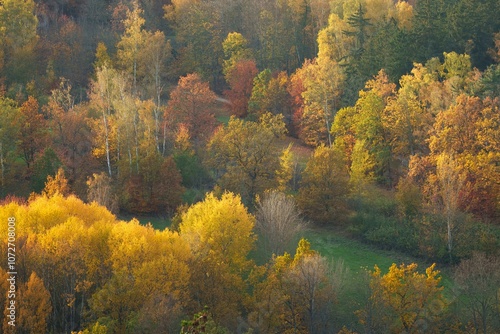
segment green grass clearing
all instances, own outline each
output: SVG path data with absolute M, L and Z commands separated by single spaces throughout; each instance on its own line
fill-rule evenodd
M 125 214 L 121 214 L 117 217 L 122 220 L 129 221 L 133 219 L 137 219 L 141 225 L 146 225 L 149 223 L 154 227 L 152 228 L 159 230 L 163 230 L 171 225 L 171 221 L 166 216 L 156 215 L 137 215 Z
M 307 239 L 311 244 L 311 248 L 317 251 L 322 255 L 334 263 L 341 261 L 347 270 L 344 273 L 342 286 L 338 294 L 337 306 L 334 316 L 345 325 L 349 328 L 359 331 L 363 330 L 360 325 L 355 312 L 363 307 L 370 293 L 368 286 L 369 279 L 366 274 L 367 270 L 373 271 L 375 264 L 382 270 L 382 273 L 387 273 L 390 266 L 394 263 L 398 265 L 403 264 L 409 264 L 414 262 L 419 265 L 418 270 L 421 273 L 425 273 L 425 269 L 432 264 L 395 251 L 382 250 L 375 247 L 353 239 L 343 236 L 342 233 L 333 230 L 316 228 L 307 230 L 303 233 L 303 237 Z M 444 288 L 443 292 L 446 297 L 451 297 L 453 283 L 449 276 L 446 269 L 439 274 L 442 278 L 441 284 Z M 437 269 L 442 271 L 438 264 Z

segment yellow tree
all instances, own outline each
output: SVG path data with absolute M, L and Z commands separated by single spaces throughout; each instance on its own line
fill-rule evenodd
M 84 304 L 81 300 L 86 300 L 89 296 L 88 285 L 93 283 L 88 276 L 85 260 L 88 237 L 88 230 L 83 219 L 72 217 L 66 214 L 64 221 L 52 227 L 45 233 L 38 236 L 33 256 L 36 261 L 35 268 L 49 288 L 50 296 L 54 310 L 51 325 L 53 329 L 58 328 L 69 330 L 74 322 L 78 321 L 84 311 Z M 49 202 L 49 208 L 56 210 L 56 206 Z M 62 197 L 61 195 L 56 195 L 51 198 Z
M 399 28 L 409 30 L 412 26 L 412 21 L 414 13 L 412 5 L 405 1 L 398 1 L 394 7 L 389 9 L 388 17 L 395 19 L 397 23 Z
M 47 182 L 45 183 L 45 187 L 42 194 L 48 197 L 52 197 L 54 195 L 58 193 L 64 196 L 68 196 L 70 193 L 70 189 L 68 183 L 68 181 L 65 176 L 63 168 L 59 168 L 55 176 L 53 177 L 49 175 L 47 178 Z
M 144 84 L 147 98 L 154 100 L 153 114 L 154 118 L 154 127 L 152 130 L 154 134 L 154 139 L 158 153 L 165 152 L 161 144 L 161 139 L 162 107 L 162 95 L 164 91 L 166 78 L 169 73 L 167 65 L 167 61 L 171 60 L 172 56 L 172 50 L 169 39 L 167 41 L 163 32 L 157 31 L 153 33 L 149 32 L 145 33 L 145 39 L 143 47 L 144 51 L 140 53 L 140 59 L 141 71 L 144 76 Z
M 253 200 L 256 195 L 275 186 L 275 173 L 280 167 L 279 157 L 268 153 L 273 150 L 277 139 L 283 136 L 286 130 L 282 115 L 273 116 L 269 113 L 262 116 L 259 122 L 245 121 L 232 117 L 227 126 L 219 128 L 208 144 L 209 159 L 208 164 L 217 171 L 220 176 L 218 183 L 222 188 L 242 195 L 243 199 L 249 202 Z
M 20 301 L 19 310 L 19 317 L 17 327 L 20 332 L 35 333 L 43 333 L 47 331 L 48 327 L 48 321 L 52 311 L 52 307 L 49 293 L 42 279 L 34 272 L 30 276 L 29 280 L 24 285 L 20 287 L 18 300 Z
M 105 157 L 108 175 L 112 177 L 114 173 L 114 162 L 118 159 L 114 153 L 118 151 L 116 143 L 116 118 L 113 106 L 113 101 L 116 97 L 116 81 L 119 80 L 119 72 L 104 65 L 96 70 L 96 80 L 91 82 L 90 95 L 90 106 L 91 110 L 95 110 L 97 114 L 97 118 L 90 121 L 94 134 L 94 145 L 93 154 L 98 158 Z
M 391 332 L 398 332 L 414 333 L 424 329 L 430 332 L 436 322 L 439 318 L 445 306 L 445 300 L 442 293 L 443 287 L 440 286 L 441 277 L 439 277 L 439 271 L 435 269 L 435 263 L 426 269 L 425 274 L 422 274 L 417 271 L 417 264 L 413 263 L 408 265 L 403 264 L 399 266 L 392 264 L 387 274 L 383 275 L 379 267 L 375 266 L 374 271 L 370 273 L 371 277 L 370 285 L 372 293 L 370 298 L 370 302 L 377 307 L 384 307 L 383 320 L 389 327 Z M 369 314 L 366 309 L 358 312 L 362 322 L 370 328 L 373 324 L 369 323 Z M 380 319 L 371 319 L 375 321 L 380 321 Z
M 108 264 L 109 252 L 107 241 L 112 224 L 116 223 L 116 218 L 104 208 L 94 204 L 88 205 L 73 196 L 64 197 L 60 194 L 56 194 L 51 197 L 39 196 L 30 199 L 29 203 L 23 205 L 13 202 L 0 206 L 0 216 L 7 221 L 8 217 L 16 217 L 17 238 L 16 251 L 19 282 L 28 281 L 27 285 L 19 284 L 21 297 L 19 301 L 26 301 L 25 306 L 21 305 L 19 311 L 23 308 L 31 327 L 35 321 L 41 321 L 40 315 L 34 302 L 42 295 L 44 284 L 50 296 L 51 312 L 51 321 L 46 323 L 49 331 L 60 332 L 68 332 L 83 321 L 87 310 L 87 301 L 91 294 L 109 278 L 110 269 Z M 40 279 L 28 278 L 32 272 L 36 272 Z M 34 329 L 27 332 L 45 332 L 45 330 Z M 7 235 L 7 224 L 4 224 L 5 231 Z
M 143 48 L 145 40 L 145 32 L 142 28 L 145 22 L 144 18 L 142 18 L 143 10 L 140 9 L 138 0 L 133 2 L 134 7 L 133 10 L 127 10 L 127 16 L 123 23 L 125 27 L 125 31 L 117 45 L 117 55 L 119 62 L 126 72 L 132 75 L 133 81 L 133 93 L 137 94 L 138 61 L 140 57 L 140 50 Z
M 373 79 L 368 81 L 365 86 L 365 90 L 359 91 L 359 98 L 355 105 L 357 112 L 354 116 L 354 127 L 356 135 L 357 144 L 362 145 L 363 150 L 356 152 L 367 156 L 369 164 L 372 168 L 368 169 L 364 166 L 351 166 L 351 170 L 358 168 L 364 169 L 367 173 L 371 173 L 379 182 L 391 184 L 393 177 L 392 162 L 393 158 L 391 148 L 388 142 L 388 132 L 383 123 L 383 113 L 389 99 L 393 96 L 395 85 L 389 82 L 386 74 L 382 71 Z M 354 156 L 351 162 L 356 163 Z M 359 161 L 366 160 L 364 158 Z
M 400 83 L 401 86 L 395 97 L 389 99 L 386 107 L 382 115 L 382 120 L 384 127 L 388 129 L 389 139 L 392 149 L 396 157 L 403 165 L 407 165 L 410 157 L 415 154 L 424 154 L 428 153 L 428 145 L 426 140 L 433 123 L 434 118 L 429 109 L 425 107 L 425 102 L 420 99 L 418 94 L 414 76 L 406 75 L 401 78 Z
M 301 137 L 306 144 L 316 146 L 322 143 L 332 145 L 332 140 L 330 132 L 331 124 L 337 111 L 338 111 L 345 78 L 344 71 L 338 62 L 326 57 L 319 57 L 312 62 L 305 63 L 300 71 L 304 88 L 302 95 L 304 102 L 304 109 L 301 121 Z
M 253 230 L 255 218 L 250 214 L 242 203 L 240 196 L 225 192 L 219 199 L 212 193 L 207 194 L 205 200 L 190 207 L 186 212 L 181 215 L 180 232 L 181 237 L 188 242 L 193 254 L 192 273 L 190 283 L 192 295 L 196 303 L 194 310 L 200 310 L 206 305 L 216 322 L 234 329 L 237 316 L 241 313 L 246 291 L 245 279 L 252 267 L 252 262 L 246 257 L 254 245 L 255 237 Z
M 240 61 L 245 60 L 249 60 L 253 59 L 252 50 L 248 47 L 249 41 L 240 33 L 236 32 L 232 32 L 227 35 L 225 40 L 223 41 L 222 46 L 224 54 L 223 73 L 227 81 L 229 82 L 228 77 L 234 66 Z
M 278 185 L 277 189 L 282 192 L 288 191 L 292 185 L 292 183 L 297 165 L 296 159 L 292 151 L 292 144 L 289 144 L 282 152 L 280 156 L 280 166 L 276 173 L 276 178 Z
M 346 166 L 341 152 L 334 148 L 330 148 L 325 146 L 318 146 L 310 158 L 302 175 L 302 179 L 297 200 L 300 208 L 306 215 L 315 221 L 322 223 L 332 223 L 342 221 L 345 217 L 347 210 L 348 182 L 349 178 Z
M 168 231 L 156 231 L 150 226 L 142 226 L 135 220 L 128 223 L 122 222 L 113 226 L 107 242 L 110 252 L 108 259 L 112 270 L 112 275 L 106 282 L 92 297 L 89 305 L 100 323 L 106 324 L 111 332 L 122 333 L 128 328 L 136 331 L 159 332 L 162 327 L 166 330 L 179 321 L 180 314 L 189 301 L 188 288 L 190 271 L 188 266 L 191 255 L 188 245 L 178 234 Z M 137 315 L 137 323 L 132 323 L 132 318 Z M 155 326 L 147 324 L 152 320 L 156 321 Z M 158 306 L 163 304 L 164 308 L 159 310 Z M 157 307 L 152 307 L 156 301 Z
M 312 249 L 310 244 L 306 239 L 300 239 L 294 257 L 287 253 L 273 258 L 272 262 L 268 266 L 263 280 L 256 285 L 254 295 L 255 310 L 249 314 L 249 322 L 260 331 L 267 333 L 319 333 L 323 330 L 332 331 L 331 307 L 335 301 L 336 288 L 340 288 L 334 284 L 334 278 L 341 278 L 331 271 L 327 260 Z
M 0 268 L 0 280 L 1 278 L 0 285 L 0 314 L 4 315 L 4 320 L 0 324 L 0 328 L 9 328 L 8 322 L 14 320 L 13 315 L 11 320 L 10 314 L 10 310 L 6 315 L 6 305 L 8 308 L 8 291 L 10 287 L 10 284 L 8 280 L 9 276 L 6 271 L 2 268 Z
M 462 170 L 462 174 L 465 175 L 464 186 L 460 195 L 459 207 L 464 211 L 472 212 L 485 217 L 489 216 L 493 217 L 498 213 L 499 207 L 500 189 L 497 182 L 500 172 L 497 164 L 499 153 L 500 142 L 497 129 L 500 123 L 498 99 L 492 100 L 488 98 L 482 100 L 477 97 L 473 97 L 462 94 L 456 98 L 456 103 L 438 114 L 434 126 L 434 130 L 429 140 L 431 155 L 435 159 L 442 154 L 454 156 L 458 168 Z
M 465 178 L 453 156 L 450 156 L 446 154 L 440 154 L 437 158 L 436 174 L 439 187 L 439 193 L 444 211 L 447 229 L 447 248 L 451 263 L 454 244 L 453 238 L 458 224 L 458 215 L 460 211 L 460 203 L 459 201 L 462 189 L 465 184 Z

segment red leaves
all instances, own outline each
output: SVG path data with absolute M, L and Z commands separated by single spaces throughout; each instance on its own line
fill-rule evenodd
M 224 92 L 225 95 L 231 103 L 229 107 L 232 115 L 239 117 L 246 117 L 248 110 L 248 102 L 252 93 L 253 83 L 253 78 L 257 75 L 258 71 L 254 60 L 248 60 L 244 59 L 236 63 L 229 72 L 226 79 L 231 89 Z

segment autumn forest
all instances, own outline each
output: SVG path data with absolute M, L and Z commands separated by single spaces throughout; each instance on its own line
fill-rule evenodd
M 500 333 L 500 31 L 499 0 L 0 0 L 0 315 L 0 333 L 72 333 L 77 334 L 138 333 Z

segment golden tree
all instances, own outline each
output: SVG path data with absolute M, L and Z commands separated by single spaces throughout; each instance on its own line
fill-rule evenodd
M 392 264 L 387 274 L 382 275 L 380 268 L 376 265 L 371 275 L 370 287 L 372 292 L 369 305 L 376 308 L 384 307 L 383 318 L 384 322 L 393 333 L 398 333 L 403 331 L 407 333 L 413 333 L 425 328 L 430 331 L 440 317 L 445 305 L 445 300 L 442 293 L 443 287 L 440 286 L 441 278 L 434 264 L 427 268 L 424 275 L 418 272 L 416 262 L 408 265 L 400 265 Z M 382 319 L 371 318 L 369 307 L 358 312 L 361 322 L 366 326 L 371 328 Z
M 231 328 L 235 327 L 235 320 L 241 311 L 246 288 L 245 278 L 252 266 L 252 262 L 246 257 L 254 245 L 255 237 L 253 230 L 255 218 L 250 214 L 242 203 L 240 197 L 231 193 L 224 193 L 220 199 L 210 192 L 203 201 L 192 206 L 181 216 L 180 235 L 190 246 L 194 257 L 192 265 L 193 274 L 190 281 L 191 290 L 197 304 L 196 309 L 202 308 L 206 305 L 216 321 Z
M 64 196 L 68 196 L 70 194 L 70 190 L 67 179 L 62 168 L 59 168 L 56 175 L 53 178 L 50 174 L 47 178 L 47 182 L 45 183 L 45 187 L 42 193 L 44 196 L 51 197 L 56 194 L 60 194 Z
M 273 188 L 275 184 L 275 175 L 280 166 L 279 157 L 268 153 L 273 149 L 278 138 L 283 136 L 286 131 L 282 115 L 273 116 L 268 113 L 262 116 L 259 122 L 245 121 L 232 117 L 227 126 L 219 128 L 208 144 L 209 157 L 207 163 L 216 170 L 220 176 L 218 183 L 222 188 L 236 193 L 240 193 L 245 201 L 249 202 L 253 200 L 255 196 L 267 189 Z
M 348 175 L 346 166 L 341 152 L 334 148 L 323 146 L 317 147 L 307 164 L 302 176 L 301 186 L 299 192 L 297 200 L 300 208 L 307 216 L 316 221 L 322 223 L 332 223 L 344 219 L 347 212 L 348 180 Z
M 31 333 L 43 333 L 47 331 L 48 327 L 48 321 L 52 311 L 50 295 L 44 284 L 43 280 L 33 271 L 28 281 L 20 288 L 18 297 L 20 301 L 19 308 L 19 318 L 17 326 L 19 330 Z

